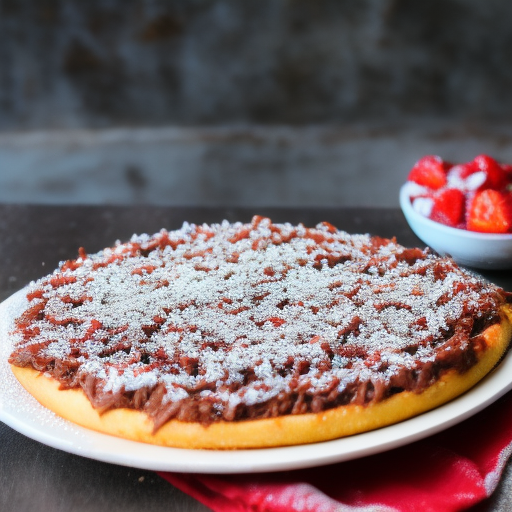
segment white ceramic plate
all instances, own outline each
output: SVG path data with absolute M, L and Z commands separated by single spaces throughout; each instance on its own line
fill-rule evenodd
M 24 390 L 13 375 L 7 362 L 11 349 L 8 333 L 11 328 L 13 320 L 25 301 L 25 292 L 21 290 L 0 305 L 0 420 L 19 432 L 46 445 L 71 453 L 106 462 L 145 469 L 197 473 L 245 473 L 296 469 L 323 465 L 357 458 L 395 448 L 428 436 L 454 425 L 481 410 L 512 388 L 512 353 L 508 355 L 496 370 L 470 391 L 448 404 L 401 423 L 370 432 L 333 441 L 293 447 L 230 451 L 191 450 L 161 447 L 125 440 L 84 429 L 62 419 L 43 407 Z

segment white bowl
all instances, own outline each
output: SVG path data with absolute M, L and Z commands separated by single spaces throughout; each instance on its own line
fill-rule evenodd
M 420 214 L 413 209 L 408 192 L 409 187 L 405 183 L 400 190 L 400 205 L 405 217 L 414 233 L 427 245 L 443 256 L 450 256 L 461 265 L 483 269 L 503 269 L 512 268 L 512 234 L 501 234 L 481 233 L 454 228 L 445 225 L 434 221 Z

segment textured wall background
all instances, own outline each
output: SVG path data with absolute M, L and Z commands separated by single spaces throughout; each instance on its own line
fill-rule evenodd
M 77 130 L 0 134 L 0 191 L 0 202 L 125 204 L 144 203 L 183 205 L 309 206 L 398 206 L 398 191 L 412 165 L 421 155 L 437 153 L 452 161 L 465 161 L 480 153 L 488 153 L 512 163 L 512 129 L 479 129 L 469 126 L 447 129 L 434 122 L 430 127 L 423 123 L 406 129 L 371 130 L 368 126 L 344 128 L 326 126 L 286 127 L 252 126 L 243 127 L 137 128 L 94 130 Z
M 426 151 L 441 152 L 448 158 L 468 159 L 485 150 L 500 158 L 508 158 L 512 109 L 512 4 L 506 0 L 431 0 L 422 3 L 411 0 L 88 0 L 0 0 L 0 133 L 0 201 L 94 202 L 139 200 L 195 203 L 274 202 L 285 204 L 337 204 L 331 184 L 346 186 L 345 202 L 395 205 L 394 190 L 411 164 Z M 136 131 L 109 146 L 113 130 L 145 129 L 142 140 Z M 367 186 L 376 180 L 392 184 L 369 196 Z M 164 135 L 168 127 L 185 130 L 177 138 Z M 54 131 L 49 144 L 41 144 L 49 130 Z
M 409 0 L 183 0 L 161 1 L 91 0 L 87 2 L 68 0 L 2 0 L 0 4 L 0 126 L 4 129 L 64 127 L 102 127 L 122 124 L 285 123 L 345 122 L 384 118 L 392 122 L 400 117 L 441 115 L 463 117 L 505 118 L 512 114 L 512 35 L 512 4 L 504 0 L 431 0 L 422 3 Z

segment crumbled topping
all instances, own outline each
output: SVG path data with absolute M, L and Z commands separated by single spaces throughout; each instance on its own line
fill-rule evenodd
M 335 396 L 350 392 L 349 401 L 356 400 L 358 384 L 366 383 L 367 402 L 382 387 L 390 391 L 404 370 L 415 376 L 433 361 L 454 333 L 462 317 L 472 319 L 496 317 L 501 298 L 495 288 L 456 266 L 453 262 L 417 249 L 406 249 L 392 240 L 347 234 L 324 222 L 314 228 L 271 223 L 270 219 L 255 217 L 251 223 L 197 225 L 185 223 L 180 230 L 140 235 L 90 256 L 81 248 L 79 259 L 63 262 L 54 273 L 29 285 L 29 308 L 17 319 L 16 344 L 11 362 L 49 372 L 68 386 L 81 386 L 96 406 L 127 406 L 152 410 L 154 403 L 170 417 L 181 417 L 171 405 L 193 400 L 196 412 L 188 420 L 200 417 L 201 421 L 235 418 L 237 409 L 248 411 L 264 404 L 282 403 L 293 394 L 293 403 L 285 412 L 315 410 L 314 396 L 324 396 L 325 408 L 341 403 Z M 282 412 L 268 411 L 256 414 L 274 415 Z M 104 405 L 105 397 L 116 397 Z

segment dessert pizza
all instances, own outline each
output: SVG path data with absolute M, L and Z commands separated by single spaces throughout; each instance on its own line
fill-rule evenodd
M 251 223 L 184 224 L 182 229 L 138 236 L 92 255 L 81 248 L 77 259 L 62 262 L 54 273 L 28 285 L 27 304 L 18 315 L 13 329 L 14 347 L 10 360 L 12 370 L 24 387 L 43 405 L 75 423 L 105 433 L 154 444 L 191 448 L 252 448 L 316 442 L 367 431 L 412 417 L 460 395 L 487 374 L 506 352 L 511 336 L 512 307 L 509 294 L 430 252 L 402 247 L 393 239 L 347 234 L 324 222 L 311 229 L 302 225 L 274 224 L 267 218 L 254 217 Z

